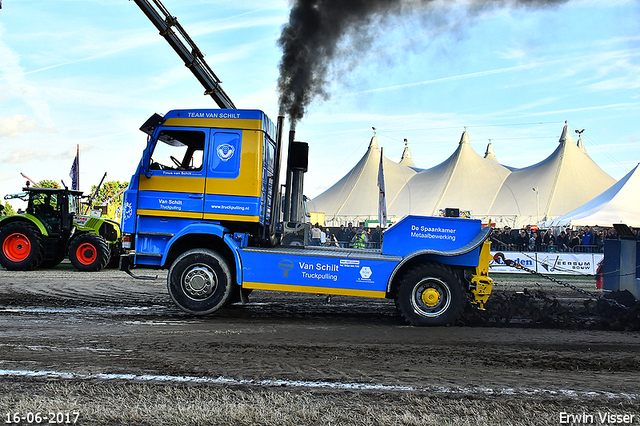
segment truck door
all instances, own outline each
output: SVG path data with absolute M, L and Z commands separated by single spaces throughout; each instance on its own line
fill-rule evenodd
M 145 174 L 139 176 L 138 211 L 139 215 L 190 218 L 201 219 L 203 215 L 205 179 L 206 172 L 202 164 L 206 154 L 208 134 L 206 129 L 175 127 L 162 127 L 158 131 L 155 143 L 150 144 L 148 152 L 143 159 Z
M 241 221 L 246 222 L 258 222 L 260 213 L 262 166 L 262 154 L 261 143 L 262 132 L 254 130 L 226 129 L 211 129 L 208 157 L 204 215 L 204 219 Z

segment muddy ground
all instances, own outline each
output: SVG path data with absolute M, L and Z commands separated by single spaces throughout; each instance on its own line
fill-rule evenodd
M 79 273 L 64 263 L 51 271 L 13 272 L 0 269 L 0 391 L 28 395 L 33 386 L 63 381 L 101 385 L 105 382 L 184 384 L 239 389 L 287 389 L 293 392 L 329 392 L 336 393 L 379 392 L 387 398 L 404 398 L 406 393 L 463 398 L 515 398 L 543 405 L 551 400 L 555 411 L 561 411 L 557 398 L 569 398 L 575 403 L 621 410 L 623 414 L 635 414 L 631 424 L 640 424 L 640 334 L 635 325 L 639 313 L 606 308 L 576 292 L 533 276 L 495 275 L 495 293 L 483 314 L 470 309 L 456 326 L 433 328 L 408 327 L 397 314 L 392 301 L 360 298 L 253 291 L 247 305 L 233 305 L 209 317 L 194 317 L 181 312 L 172 303 L 166 291 L 165 271 L 136 271 L 160 276 L 156 281 L 138 281 L 115 269 L 94 273 Z M 565 279 L 573 285 L 596 292 L 593 277 Z M 12 410 L 6 399 L 0 409 Z

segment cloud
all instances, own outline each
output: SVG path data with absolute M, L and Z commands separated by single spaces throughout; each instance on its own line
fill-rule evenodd
M 61 43 L 60 51 L 51 53 L 50 58 L 76 56 L 75 59 L 51 64 L 40 68 L 20 72 L 23 76 L 62 67 L 120 54 L 124 52 L 158 44 L 163 44 L 165 40 L 152 30 L 153 26 L 149 23 L 149 27 L 139 28 L 133 30 L 111 31 L 107 32 L 97 28 L 75 29 L 70 31 L 55 33 L 60 40 L 77 39 L 83 40 L 83 42 L 71 47 Z M 195 37 L 237 29 L 248 29 L 263 26 L 278 26 L 287 18 L 283 16 L 260 17 L 237 19 L 235 19 L 248 13 L 218 20 L 210 20 L 190 24 L 188 31 L 189 35 Z M 218 54 L 233 57 L 239 55 L 234 51 L 229 50 L 229 52 Z M 3 45 L 0 41 L 0 57 L 5 57 L 6 53 L 2 50 Z M 8 77 L 0 75 L 0 81 Z M 2 29 L 0 25 L 0 35 L 2 35 Z M 5 49 L 9 50 L 5 45 Z
M 561 59 L 538 62 L 490 70 L 476 72 L 452 76 L 422 81 L 391 86 L 377 88 L 346 94 L 344 96 L 383 92 L 387 91 L 410 88 L 420 86 L 447 82 L 480 77 L 511 72 L 527 70 L 552 65 L 557 65 L 563 63 L 567 63 L 574 60 L 576 58 L 563 58 Z
M 38 89 L 28 83 L 25 77 L 24 70 L 20 65 L 19 55 L 14 52 L 10 47 L 1 41 L 5 32 L 4 27 L 0 23 L 0 58 L 3 58 L 0 62 L 0 80 L 6 81 L 6 88 L 2 90 L 6 97 L 13 98 L 19 98 L 32 109 L 35 115 L 47 126 L 53 126 L 53 122 L 49 115 L 49 106 L 38 94 Z
M 33 130 L 38 126 L 35 120 L 29 119 L 27 115 L 16 114 L 11 117 L 5 118 L 0 117 L 0 137 L 16 138 L 25 133 L 27 133 Z
M 1 160 L 0 162 L 7 164 L 20 164 L 32 161 L 49 162 L 52 160 L 59 160 L 72 159 L 75 155 L 75 147 L 58 153 L 54 153 L 44 150 L 34 149 L 16 148 L 9 151 L 8 156 Z

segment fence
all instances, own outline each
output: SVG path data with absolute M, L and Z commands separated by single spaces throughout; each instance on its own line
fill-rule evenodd
M 563 248 L 555 245 L 549 245 L 535 246 L 532 250 L 525 248 L 521 250 L 514 244 L 509 245 L 496 241 L 492 241 L 491 249 L 494 251 L 510 251 L 531 252 L 554 253 L 604 253 L 604 245 L 577 245 L 570 247 Z

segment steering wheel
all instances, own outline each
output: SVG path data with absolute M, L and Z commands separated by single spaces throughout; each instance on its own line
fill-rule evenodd
M 182 167 L 182 165 L 179 160 L 177 160 L 174 156 L 170 156 L 170 158 L 173 162 L 178 168 Z

